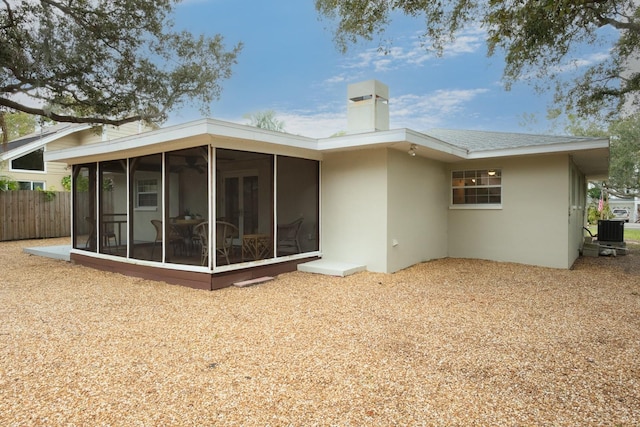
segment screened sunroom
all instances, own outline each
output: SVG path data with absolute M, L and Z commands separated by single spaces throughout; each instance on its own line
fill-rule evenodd
M 208 144 L 190 146 L 196 133 L 191 129 L 180 143 L 166 142 L 167 132 L 159 133 L 156 138 L 143 134 L 110 147 L 80 147 L 74 151 L 79 159 L 95 158 L 74 164 L 71 158 L 73 202 L 72 260 L 95 267 L 207 289 L 216 289 L 234 282 L 293 270 L 298 263 L 318 257 L 320 248 L 319 234 L 320 162 L 297 148 L 262 143 L 258 140 L 230 143 L 229 138 L 210 133 Z M 231 130 L 227 124 L 226 131 L 246 131 L 244 126 Z

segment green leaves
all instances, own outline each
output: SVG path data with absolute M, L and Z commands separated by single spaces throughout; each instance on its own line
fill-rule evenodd
M 576 108 L 581 115 L 598 114 L 604 116 L 615 114 L 631 93 L 640 93 L 640 74 L 628 75 L 629 59 L 640 57 L 640 11 L 635 0 L 599 0 L 595 1 L 575 0 L 402 0 L 383 1 L 351 0 L 316 0 L 315 5 L 320 15 L 336 23 L 334 33 L 338 46 L 343 50 L 359 39 L 371 39 L 382 32 L 390 23 L 389 16 L 392 11 L 399 11 L 411 16 L 424 18 L 426 25 L 424 36 L 429 42 L 426 47 L 441 52 L 460 30 L 470 24 L 479 24 L 485 29 L 488 54 L 492 55 L 499 51 L 504 53 L 506 61 L 503 78 L 507 90 L 514 82 L 527 81 L 543 92 L 556 85 L 556 98 L 564 100 L 570 109 Z M 600 57 L 587 57 L 582 49 L 585 45 L 597 46 L 607 54 Z
M 159 123 L 166 119 L 167 113 L 185 103 L 197 103 L 205 113 L 211 101 L 219 96 L 221 90 L 220 81 L 231 76 L 231 70 L 241 49 L 241 44 L 227 50 L 221 36 L 207 37 L 172 31 L 172 24 L 169 17 L 173 9 L 173 1 L 115 0 L 109 2 L 46 0 L 24 0 L 0 4 L 0 105 L 34 114 L 44 115 L 59 121 L 117 124 L 140 120 Z M 26 95 L 33 100 L 28 105 L 17 102 L 16 94 Z M 54 106 L 52 110 L 30 106 L 35 102 Z M 54 113 L 61 110 L 75 112 L 71 114 Z
M 282 121 L 277 119 L 275 115 L 275 111 L 271 110 L 266 110 L 244 115 L 244 119 L 245 118 L 249 119 L 251 125 L 263 129 L 284 132 L 285 123 Z

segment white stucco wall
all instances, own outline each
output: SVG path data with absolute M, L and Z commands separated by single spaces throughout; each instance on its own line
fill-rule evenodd
M 548 155 L 544 156 L 496 159 L 485 161 L 475 161 L 452 165 L 450 169 L 462 170 L 469 169 L 500 168 L 502 172 L 502 209 L 449 209 L 449 257 L 489 259 L 561 268 L 569 268 L 573 262 L 568 255 L 569 176 L 568 175 L 568 155 Z
M 408 156 L 405 151 L 388 150 L 388 226 L 386 247 L 388 251 L 387 272 L 393 272 L 427 260 L 446 257 L 448 252 L 447 232 L 448 226 L 448 188 L 447 169 L 443 163 L 424 158 Z M 398 243 L 394 247 L 394 240 Z
M 325 156 L 322 164 L 321 193 L 322 230 L 321 249 L 324 259 L 345 262 L 364 264 L 369 271 L 385 272 L 387 267 L 386 249 L 387 245 L 387 206 L 386 202 L 387 186 L 387 149 L 330 153 Z

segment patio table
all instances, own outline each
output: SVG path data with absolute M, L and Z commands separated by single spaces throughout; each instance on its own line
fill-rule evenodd
M 193 241 L 193 231 L 195 226 L 203 222 L 204 219 L 177 219 L 170 223 L 176 232 L 182 236 L 184 243 L 186 248 L 187 256 L 191 256 L 191 249 Z
M 257 260 L 265 258 L 269 253 L 271 245 L 271 237 L 267 234 L 245 234 L 242 238 L 242 260 L 248 259 Z

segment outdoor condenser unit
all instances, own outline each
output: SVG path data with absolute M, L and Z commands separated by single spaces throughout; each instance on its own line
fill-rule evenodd
M 614 220 L 598 220 L 598 241 L 617 242 L 624 242 L 624 221 Z

